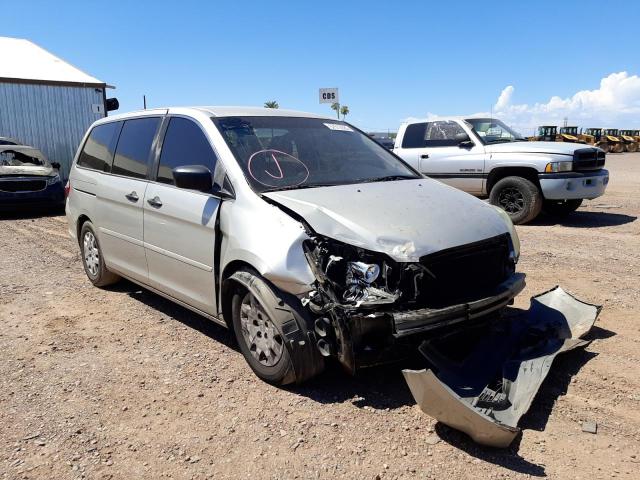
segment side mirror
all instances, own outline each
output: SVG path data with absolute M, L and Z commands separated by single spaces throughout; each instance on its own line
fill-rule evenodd
M 179 188 L 194 190 L 208 193 L 212 193 L 213 184 L 211 171 L 206 167 L 202 165 L 191 165 L 187 166 L 180 166 L 173 169 L 172 172 L 175 183 L 175 185 Z
M 53 169 L 59 170 L 61 168 L 61 164 L 57 162 L 51 162 L 51 165 Z
M 460 148 L 470 148 L 474 146 L 474 144 L 471 140 L 467 133 L 459 133 L 454 136 L 454 138 Z

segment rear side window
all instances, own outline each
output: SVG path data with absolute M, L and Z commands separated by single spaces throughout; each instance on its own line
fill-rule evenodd
M 136 178 L 146 178 L 148 162 L 154 137 L 161 119 L 157 117 L 133 119 L 125 121 L 120 134 L 117 145 L 112 170 L 113 174 L 121 175 Z
M 179 166 L 190 165 L 204 165 L 214 174 L 217 159 L 214 152 L 202 130 L 195 122 L 184 118 L 174 117 L 170 121 L 163 142 L 157 177 L 157 181 L 168 184 L 174 184 L 172 169 Z
M 122 122 L 112 122 L 94 127 L 90 133 L 77 162 L 78 166 L 92 169 L 104 172 L 110 172 L 114 151 L 116 137 Z
M 422 148 L 426 147 L 425 136 L 426 129 L 427 123 L 415 123 L 407 126 L 404 134 L 402 144 L 402 148 Z

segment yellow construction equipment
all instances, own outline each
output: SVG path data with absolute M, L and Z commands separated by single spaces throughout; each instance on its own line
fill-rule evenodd
M 586 128 L 578 137 L 586 143 L 599 147 L 606 152 L 620 153 L 624 151 L 624 145 L 618 137 L 604 134 L 602 128 Z
M 556 141 L 557 133 L 557 126 L 539 126 L 538 128 L 537 135 L 528 138 L 529 141 L 549 141 L 553 142 Z
M 579 138 L 578 127 L 576 126 L 566 126 L 560 128 L 560 133 L 556 136 L 556 141 L 560 141 L 578 143 L 586 143 L 585 141 Z
M 625 150 L 629 152 L 637 152 L 640 148 L 640 138 L 638 130 L 620 130 L 619 135 L 625 144 Z

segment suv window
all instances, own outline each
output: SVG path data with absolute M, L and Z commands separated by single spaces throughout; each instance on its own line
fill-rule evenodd
M 157 181 L 168 184 L 174 184 L 172 169 L 179 166 L 188 165 L 205 165 L 213 175 L 217 160 L 216 156 L 208 140 L 199 126 L 193 121 L 178 117 L 172 117 L 167 128 L 162 147 L 157 176 Z
M 90 133 L 88 138 L 79 156 L 77 163 L 78 166 L 97 170 L 103 172 L 109 172 L 111 169 L 111 165 L 113 158 L 116 135 L 120 128 L 122 122 L 111 122 L 94 127 Z
M 161 118 L 155 117 L 126 120 L 122 128 L 117 145 L 113 164 L 112 173 L 137 178 L 146 178 L 147 172 L 147 166 L 153 140 Z

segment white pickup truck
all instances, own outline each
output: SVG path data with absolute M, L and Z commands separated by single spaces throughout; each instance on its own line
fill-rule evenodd
M 575 211 L 581 204 L 583 199 L 593 199 L 604 194 L 609 178 L 609 172 L 603 168 L 605 163 L 605 152 L 598 148 L 588 147 L 583 144 L 559 142 L 529 142 L 499 120 L 491 118 L 469 118 L 448 117 L 425 121 L 413 121 L 401 125 L 394 146 L 394 153 L 425 175 L 477 196 L 488 197 L 491 203 L 504 209 L 516 225 L 532 221 L 543 208 L 548 214 L 563 215 Z

